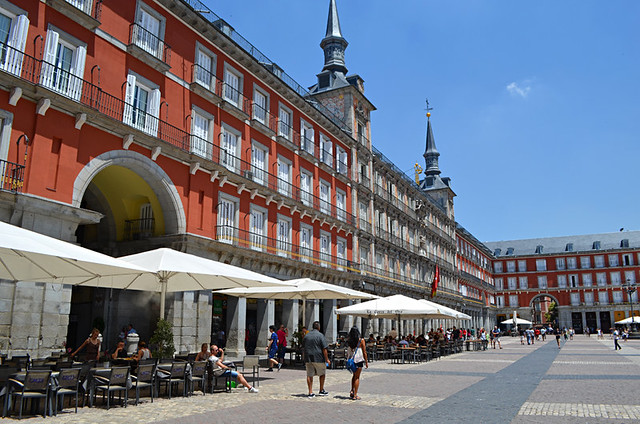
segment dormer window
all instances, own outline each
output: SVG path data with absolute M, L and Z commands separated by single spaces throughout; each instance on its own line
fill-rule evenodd
M 567 243 L 565 249 L 565 251 L 570 252 L 572 252 L 574 250 L 573 243 Z

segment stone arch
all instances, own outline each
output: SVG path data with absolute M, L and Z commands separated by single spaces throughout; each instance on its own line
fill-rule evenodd
M 161 167 L 147 157 L 137 152 L 126 150 L 114 150 L 102 154 L 91 160 L 79 173 L 74 182 L 72 205 L 78 208 L 93 178 L 101 171 L 110 166 L 118 165 L 136 172 L 151 187 L 162 206 L 166 234 L 182 234 L 186 232 L 186 217 L 182 201 L 176 188 L 167 174 Z
M 556 305 L 560 306 L 560 304 L 557 298 L 557 297 L 554 296 L 548 293 L 540 293 L 538 294 L 532 298 L 529 304 L 529 308 L 532 308 L 534 304 L 535 300 L 536 300 L 542 297 L 548 297 L 552 299 L 556 304 Z

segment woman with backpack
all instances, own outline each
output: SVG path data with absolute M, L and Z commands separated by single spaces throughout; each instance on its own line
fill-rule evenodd
M 353 359 L 356 366 L 356 368 L 352 376 L 351 385 L 350 398 L 354 400 L 359 400 L 358 393 L 360 375 L 363 367 L 368 368 L 368 362 L 365 342 L 360 333 L 357 327 L 353 326 L 348 335 L 348 339 L 347 343 L 348 347 L 348 357 Z

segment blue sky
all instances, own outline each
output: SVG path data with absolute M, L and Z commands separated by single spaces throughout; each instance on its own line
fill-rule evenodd
M 586 0 L 528 2 L 459 0 L 455 1 L 410 0 L 395 2 L 376 0 L 337 0 L 343 35 L 349 41 L 345 60 L 350 74 L 359 74 L 365 81 L 365 93 L 378 110 L 372 114 L 372 143 L 403 170 L 411 170 L 416 160 L 423 164 L 426 128 L 425 97 L 434 108 L 431 118 L 443 176 L 450 176 L 455 193 L 455 219 L 481 241 L 489 241 L 608 232 L 640 229 L 637 220 L 640 198 L 639 187 L 640 135 L 640 2 L 632 0 L 610 2 Z M 206 0 L 207 5 L 304 87 L 312 86 L 324 63 L 319 44 L 325 31 L 329 0 Z

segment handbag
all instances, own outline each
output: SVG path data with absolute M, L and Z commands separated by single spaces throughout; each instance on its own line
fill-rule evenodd
M 357 369 L 358 368 L 354 359 L 356 355 L 359 348 L 359 343 L 355 350 L 353 355 L 348 359 L 347 359 L 345 367 L 349 372 L 354 373 Z

